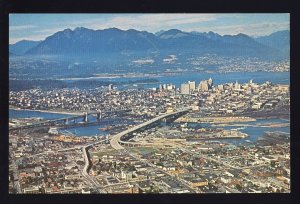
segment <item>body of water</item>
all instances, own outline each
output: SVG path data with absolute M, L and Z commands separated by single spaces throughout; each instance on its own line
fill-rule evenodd
M 259 124 L 280 123 L 285 123 L 290 124 L 290 122 L 284 119 L 257 119 L 257 121 L 248 122 L 244 122 L 230 123 L 230 126 L 214 126 L 214 128 L 223 128 L 226 130 L 234 129 L 238 129 L 241 132 L 248 134 L 248 137 L 241 139 L 223 139 L 220 141 L 226 141 L 237 144 L 242 143 L 243 143 L 247 140 L 251 141 L 252 142 L 256 142 L 259 137 L 263 136 L 263 135 L 266 131 L 275 132 L 273 131 L 278 131 L 288 133 L 290 133 L 290 127 L 289 125 L 284 127 L 269 127 L 249 126 L 239 126 L 241 125 L 234 126 L 234 124 L 239 124 L 252 125 Z M 202 123 L 201 126 L 204 127 L 211 127 L 211 123 Z M 197 123 L 188 123 L 189 126 L 194 127 L 199 124 Z
M 118 118 L 109 123 L 106 120 L 105 122 L 94 125 L 86 126 L 75 127 L 71 127 L 66 129 L 61 129 L 60 132 L 63 133 L 71 133 L 77 136 L 88 136 L 103 135 L 107 135 L 107 132 L 100 130 L 99 128 L 105 127 L 108 125 L 117 124 L 119 123 L 121 119 Z M 55 113 L 51 113 L 39 111 L 23 110 L 17 110 L 9 109 L 9 119 L 28 118 L 37 118 L 35 117 L 41 118 L 45 120 L 50 120 L 68 117 L 72 117 L 74 115 Z M 96 118 L 90 115 L 88 117 L 89 122 L 97 122 Z M 84 119 L 78 118 L 80 119 L 76 119 L 76 122 L 80 122 Z M 126 120 L 122 120 L 123 123 Z M 131 122 L 128 123 L 132 124 Z
M 220 141 L 225 141 L 236 144 L 243 143 L 247 140 L 254 142 L 256 142 L 259 137 L 263 136 L 265 131 L 279 131 L 283 132 L 290 133 L 290 127 L 258 127 L 260 126 L 252 127 L 248 127 L 234 126 L 234 124 L 248 124 L 255 125 L 253 124 L 276 123 L 288 123 L 290 122 L 283 119 L 259 119 L 256 121 L 248 122 L 240 123 L 242 122 L 235 123 L 231 123 L 232 126 L 220 126 L 220 128 L 229 129 L 236 129 L 241 128 L 240 131 L 249 135 L 249 137 L 242 139 L 223 139 Z M 36 111 L 18 110 L 9 110 L 10 115 L 10 119 L 17 118 L 40 117 L 44 119 L 55 119 L 65 117 L 70 117 L 70 115 L 54 113 L 48 113 Z M 104 135 L 108 134 L 104 131 L 101 131 L 99 128 L 107 126 L 109 124 L 100 124 L 92 126 L 86 126 L 70 128 L 66 129 L 68 131 L 77 136 L 87 136 Z M 201 126 L 204 127 L 211 127 L 211 124 L 207 123 L 202 123 Z M 194 127 L 200 124 L 196 123 L 188 123 L 189 126 Z M 62 129 L 61 132 L 65 134 L 65 130 Z M 91 117 L 90 120 L 94 120 Z
M 37 117 L 42 118 L 46 120 L 56 119 L 61 118 L 68 117 L 72 117 L 73 115 L 68 114 L 64 114 L 50 113 L 38 111 L 26 110 L 19 110 L 9 109 L 9 118 L 11 119 L 18 118 L 22 118 Z
M 66 134 L 71 133 L 76 136 L 90 136 L 103 135 L 107 135 L 107 132 L 103 131 L 102 132 L 99 128 L 106 126 L 104 125 L 94 125 L 92 126 L 88 126 L 76 127 L 65 129 L 59 130 L 61 131 L 59 132 L 63 134 L 68 133 Z
M 269 81 L 276 84 L 290 84 L 290 72 L 244 72 L 222 73 L 198 73 L 192 72 L 190 73 L 184 73 L 177 75 L 170 76 L 150 77 L 153 78 L 157 78 L 160 82 L 157 84 L 150 84 L 144 85 L 144 88 L 151 88 L 158 87 L 158 84 L 173 84 L 177 86 L 175 87 L 180 87 L 180 84 L 189 81 L 196 81 L 197 85 L 202 80 L 208 79 L 211 77 L 213 80 L 215 85 L 238 81 L 240 84 L 245 83 L 252 79 L 254 83 L 260 84 L 266 82 L 264 81 Z M 9 119 L 17 118 L 36 117 L 40 117 L 47 120 L 66 117 L 70 117 L 72 115 L 53 113 L 49 113 L 37 111 L 19 110 L 9 110 Z M 291 128 L 287 127 L 277 128 L 255 127 L 246 127 L 240 131 L 248 134 L 250 137 L 243 139 L 237 139 L 239 140 L 231 139 L 227 141 L 235 142 L 243 142 L 246 140 L 256 141 L 258 137 L 262 136 L 265 131 L 278 131 L 289 132 Z M 106 125 L 98 125 L 96 126 L 79 127 L 67 129 L 67 130 L 79 136 L 83 135 L 90 136 L 100 134 L 104 134 L 106 133 L 98 129 Z M 128 78 L 124 77 L 125 78 L 113 78 L 85 79 L 83 80 L 97 80 L 101 81 L 124 82 L 132 80 L 136 80 L 147 79 L 146 77 Z M 263 119 L 255 122 L 248 122 L 248 124 L 262 123 L 281 122 L 287 122 L 280 119 Z M 240 126 L 228 126 L 224 129 L 231 129 L 240 128 Z M 67 81 L 77 81 L 75 80 L 64 80 Z M 206 126 L 210 124 L 202 124 Z
M 198 86 L 201 80 L 206 80 L 211 77 L 215 85 L 228 83 L 237 81 L 241 84 L 244 83 L 249 82 L 249 80 L 253 79 L 253 83 L 261 84 L 267 81 L 269 81 L 275 84 L 290 84 L 290 72 L 242 72 L 220 73 L 193 72 L 183 73 L 175 75 L 165 76 L 150 77 L 160 81 L 156 84 L 148 84 L 144 85 L 144 88 L 154 88 L 160 86 L 157 84 L 173 84 L 177 86 L 175 87 L 180 87 L 181 84 L 188 81 L 195 81 Z M 130 77 L 126 78 L 126 77 L 120 78 L 100 78 L 94 79 L 96 78 L 90 79 L 89 78 L 75 79 L 73 80 L 67 79 L 63 81 L 69 82 L 73 82 L 79 80 L 94 80 L 116 82 L 126 82 L 130 81 L 137 80 L 149 79 L 149 77 L 139 77 L 134 78 Z M 120 87 L 121 88 L 124 86 Z

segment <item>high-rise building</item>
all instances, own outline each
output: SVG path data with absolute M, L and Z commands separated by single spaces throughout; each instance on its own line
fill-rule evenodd
M 113 84 L 109 84 L 108 88 L 110 92 L 112 89 L 113 91 Z
M 211 90 L 213 86 L 213 82 L 212 78 L 207 79 L 209 80 L 205 80 L 201 81 L 198 87 L 198 90 L 201 91 L 206 91 Z
M 196 87 L 196 85 L 195 81 L 188 81 L 189 86 L 190 84 L 190 89 L 191 91 L 195 91 Z
M 230 88 L 233 88 L 233 83 L 231 82 L 227 84 Z
M 223 85 L 222 84 L 217 86 L 218 90 L 223 91 L 224 89 Z
M 211 89 L 212 89 L 213 83 L 213 82 L 212 78 L 209 78 L 208 81 L 208 88 Z
M 161 83 L 159 86 L 159 90 L 162 91 L 163 89 L 163 85 Z
M 235 85 L 234 86 L 235 89 L 240 89 L 241 87 L 241 85 L 236 81 Z
M 181 84 L 181 94 L 190 94 L 190 84 L 188 83 L 183 83 L 185 84 Z
M 209 87 L 208 85 L 208 81 L 206 80 L 202 81 L 201 81 L 198 87 L 198 90 L 201 91 L 208 91 Z
M 252 94 L 252 87 L 247 87 L 246 92 L 248 94 Z
M 175 90 L 175 85 L 171 84 L 167 84 L 167 90 Z

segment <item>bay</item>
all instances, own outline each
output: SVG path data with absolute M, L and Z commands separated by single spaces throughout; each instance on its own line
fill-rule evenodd
M 175 75 L 162 76 L 152 77 L 150 78 L 157 78 L 160 82 L 157 84 L 148 84 L 144 85 L 144 88 L 157 88 L 161 84 L 173 84 L 177 87 L 181 87 L 179 85 L 187 81 L 196 81 L 197 86 L 201 80 L 205 80 L 211 78 L 213 79 L 215 85 L 228 83 L 237 81 L 242 84 L 248 82 L 252 79 L 254 83 L 260 84 L 269 81 L 275 84 L 290 84 L 290 72 L 242 72 L 220 73 L 192 72 L 189 73 L 183 73 Z M 9 109 L 9 118 L 11 119 L 15 118 L 36 117 L 40 117 L 47 120 L 60 118 L 72 116 L 67 114 L 53 113 L 49 113 L 37 111 L 19 110 L 15 110 Z M 243 139 L 227 139 L 234 143 L 239 142 L 237 143 L 243 142 L 246 140 L 255 141 L 267 131 L 277 131 L 290 132 L 290 127 L 273 128 L 261 127 L 246 127 L 240 131 L 248 134 L 250 137 Z M 84 135 L 87 136 L 91 136 L 99 134 L 104 134 L 103 131 L 98 130 L 100 126 L 88 126 L 86 127 L 76 127 L 69 130 L 74 134 L 80 136 Z M 146 77 L 138 77 L 134 78 L 130 77 L 125 77 L 121 78 L 100 78 L 94 79 L 84 78 L 73 80 L 67 79 L 63 81 L 67 82 L 79 80 L 96 80 L 103 81 L 120 82 L 124 82 L 132 80 L 136 80 L 149 79 Z M 258 121 L 261 123 L 284 122 L 281 119 L 263 119 Z M 231 129 L 240 128 L 240 126 L 226 126 L 225 129 Z M 248 124 L 252 124 L 257 122 L 249 122 Z
M 290 84 L 290 72 L 241 72 L 219 73 L 195 72 L 185 72 L 183 73 L 178 73 L 175 75 L 165 75 L 146 77 L 131 77 L 109 78 L 111 77 L 103 78 L 85 78 L 67 79 L 63 79 L 63 81 L 68 82 L 72 82 L 80 80 L 89 80 L 104 81 L 108 81 L 114 83 L 122 82 L 126 82 L 134 80 L 143 80 L 147 79 L 152 78 L 159 80 L 159 82 L 154 84 L 145 84 L 143 88 L 157 88 L 161 84 L 172 84 L 179 88 L 182 83 L 189 81 L 195 81 L 197 86 L 201 80 L 206 80 L 212 78 L 215 85 L 229 83 L 238 81 L 240 84 L 249 82 L 252 78 L 254 84 L 255 83 L 261 84 L 267 81 L 269 81 L 275 84 L 282 84 L 286 85 Z M 124 86 L 120 86 L 123 88 L 124 88 Z
M 231 123 L 232 126 L 228 126 L 222 127 L 227 130 L 232 129 L 236 129 L 240 128 L 240 131 L 249 135 L 249 137 L 242 139 L 223 139 L 220 141 L 225 141 L 230 143 L 239 144 L 246 142 L 247 139 L 255 143 L 259 137 L 263 136 L 265 131 L 279 131 L 283 132 L 290 133 L 290 126 L 286 127 L 258 127 L 260 126 L 252 127 L 253 126 L 248 127 L 246 126 L 242 128 L 240 126 L 234 126 L 235 123 Z M 49 113 L 37 111 L 19 110 L 14 110 L 10 109 L 9 111 L 10 115 L 10 119 L 20 118 L 37 117 L 41 117 L 45 119 L 55 119 L 65 117 L 70 117 L 70 115 L 54 113 Z M 76 136 L 87 136 L 104 135 L 108 134 L 105 132 L 98 129 L 105 126 L 105 124 L 97 124 L 99 125 L 79 127 L 65 129 Z M 288 123 L 290 122 L 282 119 L 259 119 L 256 121 L 240 123 L 237 124 L 253 125 L 257 123 L 261 124 L 268 123 Z M 208 123 L 202 123 L 201 126 L 204 127 L 209 127 L 212 125 Z M 188 123 L 193 128 L 196 124 L 194 123 Z M 63 130 L 60 132 L 65 133 L 65 130 Z
M 30 110 L 21 110 L 9 109 L 9 118 L 12 119 L 22 118 L 37 117 L 42 118 L 46 120 L 62 118 L 66 117 L 70 117 L 74 115 L 58 113 L 52 113 L 40 111 Z
M 256 142 L 259 137 L 263 136 L 266 131 L 274 132 L 277 131 L 281 132 L 290 133 L 290 125 L 289 125 L 285 127 L 270 127 L 250 126 L 246 126 L 249 125 L 262 124 L 279 123 L 283 123 L 290 124 L 290 122 L 284 119 L 277 118 L 275 119 L 257 119 L 256 121 L 246 122 L 230 123 L 230 126 L 220 126 L 220 127 L 225 129 L 226 130 L 234 129 L 238 129 L 240 132 L 245 133 L 249 136 L 248 137 L 241 139 L 223 139 L 220 141 L 226 141 L 232 143 L 239 144 L 243 143 L 247 141 Z M 204 127 L 211 127 L 211 123 L 202 123 L 201 126 Z M 189 126 L 194 127 L 198 124 L 196 123 L 188 123 Z M 245 126 L 236 125 L 236 126 L 233 124 L 245 124 Z

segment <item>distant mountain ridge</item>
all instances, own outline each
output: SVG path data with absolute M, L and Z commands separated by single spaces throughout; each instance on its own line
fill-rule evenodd
M 282 30 L 284 31 L 278 31 L 267 36 L 264 36 L 255 38 L 255 40 L 264 45 L 274 48 L 278 50 L 281 50 L 286 53 L 289 53 L 290 49 L 290 31 L 286 30 Z
M 122 56 L 132 53 L 146 56 L 152 53 L 188 53 L 197 54 L 212 53 L 227 56 L 237 56 L 264 57 L 278 59 L 287 57 L 287 49 L 289 52 L 289 40 L 281 40 L 286 37 L 286 32 L 277 32 L 270 35 L 257 38 L 253 38 L 247 35 L 241 33 L 236 35 L 222 35 L 212 32 L 185 32 L 177 29 L 173 29 L 165 31 L 160 31 L 154 34 L 146 31 L 139 31 L 132 29 L 126 30 L 121 30 L 117 28 L 112 28 L 101 30 L 94 30 L 81 27 L 73 30 L 67 29 L 55 33 L 44 40 L 39 42 L 19 42 L 10 46 L 10 52 L 16 54 L 21 53 L 27 55 L 74 55 L 78 56 L 85 55 L 110 54 Z M 16 45 L 22 45 L 20 51 L 15 52 L 12 50 L 17 50 Z M 279 48 L 285 46 L 284 50 Z
M 26 40 L 22 40 L 18 42 L 17 42 L 14 44 L 10 44 L 9 47 L 9 52 L 14 55 L 21 55 L 25 54 L 28 50 L 34 47 L 40 43 L 42 41 L 34 41 Z

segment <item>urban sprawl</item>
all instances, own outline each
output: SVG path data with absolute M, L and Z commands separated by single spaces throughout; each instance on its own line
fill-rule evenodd
M 248 141 L 249 135 L 242 131 L 245 126 L 276 127 L 289 127 L 290 100 L 289 85 L 274 84 L 267 81 L 261 84 L 255 83 L 255 79 L 245 83 L 236 82 L 215 85 L 212 78 L 200 82 L 188 81 L 177 87 L 171 84 L 161 84 L 158 88 L 120 90 L 112 85 L 90 89 L 69 88 L 65 89 L 33 89 L 22 91 L 10 91 L 9 105 L 11 109 L 22 110 L 37 110 L 68 114 L 60 120 L 46 120 L 42 118 L 10 118 L 9 123 L 9 187 L 10 193 L 210 193 L 290 193 L 290 133 L 275 131 L 266 132 L 256 141 Z M 79 127 L 88 127 L 99 125 L 99 134 L 92 136 L 77 136 L 71 133 L 70 128 Z M 259 119 L 273 119 L 283 119 L 289 123 L 259 123 Z M 229 139 L 246 140 L 242 143 L 230 143 Z M 242 128 L 231 128 L 233 123 Z

